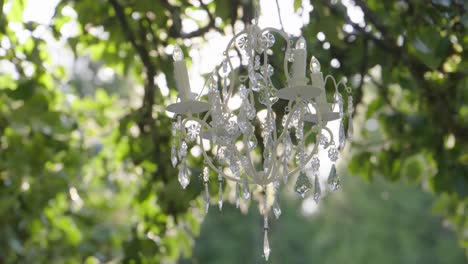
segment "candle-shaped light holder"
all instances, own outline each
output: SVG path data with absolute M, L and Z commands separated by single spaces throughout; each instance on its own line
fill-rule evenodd
M 194 98 L 193 94 L 191 93 L 189 77 L 188 76 L 188 71 L 184 59 L 184 55 L 182 50 L 179 46 L 175 46 L 173 51 L 174 67 L 174 73 L 177 87 L 181 101 L 186 101 Z
M 307 52 L 306 40 L 302 37 L 297 40 L 293 54 L 292 72 L 291 77 L 288 82 L 288 87 L 281 89 L 277 92 L 277 96 L 282 99 L 289 100 L 295 100 L 299 97 L 305 99 L 310 99 L 319 96 L 321 92 L 321 90 L 314 86 L 308 85 L 308 80 L 306 76 Z
M 321 67 L 320 63 L 316 57 L 312 56 L 310 63 L 310 72 L 312 86 L 315 87 L 321 91 L 319 96 L 315 98 L 317 105 L 317 107 L 320 112 L 322 116 L 322 121 L 326 123 L 326 122 L 340 118 L 339 117 L 339 113 L 332 112 L 332 104 L 327 102 L 325 86 L 323 75 L 321 71 Z M 305 121 L 314 122 L 314 123 L 318 122 L 316 114 L 310 114 L 305 117 Z
M 291 81 L 293 85 L 307 85 L 306 70 L 307 52 L 307 48 L 305 39 L 302 36 L 296 43 L 293 53 L 292 76 Z
M 179 93 L 180 102 L 169 105 L 167 108 L 168 111 L 177 114 L 195 114 L 208 111 L 209 107 L 209 104 L 195 100 L 197 95 L 191 92 L 190 84 L 187 67 L 184 59 L 184 55 L 182 50 L 179 46 L 175 46 L 172 56 L 174 60 L 174 72 L 176 83 L 177 88 Z
M 323 75 L 321 71 L 321 67 L 319 62 L 314 55 L 312 57 L 310 62 L 311 80 L 312 85 L 320 89 L 321 90 L 321 94 L 316 98 L 316 100 L 318 107 L 322 113 L 326 112 L 328 105 L 326 99 L 326 94 L 324 82 Z

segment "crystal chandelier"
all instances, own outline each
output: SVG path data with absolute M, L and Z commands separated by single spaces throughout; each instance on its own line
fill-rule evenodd
M 168 106 L 167 110 L 175 114 L 172 130 L 173 139 L 171 153 L 172 166 L 179 168 L 178 179 L 183 189 L 189 184 L 191 173 L 187 163 L 188 147 L 198 145 L 204 158 L 204 165 L 201 176 L 205 189 L 204 198 L 207 212 L 210 204 L 209 186 L 210 174 L 218 180 L 219 210 L 223 207 L 223 180 L 231 181 L 235 184 L 236 206 L 239 207 L 240 199 L 249 200 L 253 188 L 262 190 L 258 205 L 264 218 L 264 257 L 268 260 L 270 249 L 268 238 L 268 217 L 271 211 L 277 219 L 282 213 L 278 203 L 278 190 L 282 182 L 286 184 L 291 177 L 297 175 L 294 190 L 303 197 L 311 193 L 316 203 L 320 200 L 322 193 L 319 178 L 319 151 L 326 151 L 332 165 L 327 180 L 328 189 L 332 191 L 339 189 L 340 182 L 335 165 L 340 151 L 345 146 L 344 107 L 340 87 L 348 93 L 347 114 L 348 122 L 347 139 L 352 140 L 353 132 L 351 116 L 354 111 L 350 87 L 346 86 L 346 79 L 337 83 L 331 75 L 323 77 L 319 61 L 312 56 L 310 62 L 310 79 L 306 77 L 307 51 L 305 38 L 301 37 L 295 42 L 283 31 L 272 28 L 261 29 L 256 25 L 251 25 L 231 39 L 224 52 L 224 60 L 209 77 L 203 88 L 207 90 L 207 102 L 203 101 L 202 91 L 198 96 L 191 92 L 188 74 L 182 50 L 178 47 L 173 50 L 174 72 L 180 100 Z M 333 120 L 339 120 L 338 138 L 334 139 L 334 132 L 326 125 Z M 268 59 L 273 56 L 283 59 L 283 65 L 275 70 Z M 283 74 L 284 83 L 277 84 L 272 81 L 274 74 Z M 228 107 L 230 100 L 241 100 L 240 108 L 236 109 Z M 333 89 L 333 102 L 327 102 L 326 87 Z M 282 50 L 275 47 L 282 43 L 284 53 L 280 56 L 274 54 L 273 50 Z M 275 36 L 280 36 L 283 40 L 276 41 Z M 267 193 L 272 194 L 268 200 Z M 238 64 L 232 63 L 236 59 Z

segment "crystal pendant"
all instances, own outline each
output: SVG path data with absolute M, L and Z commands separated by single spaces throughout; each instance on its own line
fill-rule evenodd
M 329 187 L 331 191 L 335 191 L 339 189 L 340 187 L 340 182 L 336 169 L 335 164 L 333 164 L 330 171 L 327 182 Z
M 314 186 L 314 191 L 313 198 L 317 204 L 320 200 L 321 196 L 321 189 L 319 180 L 317 175 L 315 175 Z
M 252 130 L 249 136 L 248 141 L 248 146 L 247 146 L 249 151 L 251 151 L 256 147 L 258 143 L 257 139 L 255 135 Z
M 283 167 L 282 165 L 283 171 L 283 182 L 286 184 L 288 180 L 288 173 L 289 175 L 288 168 L 288 162 L 286 157 L 284 155 L 283 158 Z
M 353 129 L 353 125 L 352 118 L 353 117 L 349 116 L 348 126 L 348 130 L 347 135 L 349 141 L 352 142 L 353 138 L 353 133 L 354 133 Z
M 223 196 L 222 181 L 220 181 L 219 185 L 218 200 L 218 206 L 220 211 L 222 211 L 223 203 Z
M 209 188 L 208 182 L 205 182 L 205 213 L 208 213 L 210 203 L 210 199 Z
M 250 192 L 249 185 L 247 179 L 247 177 L 244 177 L 242 188 L 242 195 L 244 199 L 244 200 L 248 200 L 250 197 Z
M 353 139 L 353 127 L 352 116 L 354 111 L 353 100 L 352 96 L 348 96 L 348 115 L 349 119 L 348 122 L 348 132 L 347 136 L 349 141 L 351 142 Z
M 176 167 L 178 161 L 177 156 L 176 144 L 176 140 L 174 137 L 173 140 L 171 150 L 171 162 L 174 168 Z
M 299 194 L 304 198 L 307 192 L 312 188 L 312 183 L 311 185 L 310 181 L 304 172 L 301 172 L 298 177 L 295 184 L 295 191 Z
M 343 110 L 344 112 L 343 105 L 343 99 L 341 94 L 339 93 L 335 93 L 335 102 L 338 106 L 339 110 L 338 108 L 340 118 L 343 118 Z
M 185 189 L 188 185 L 190 181 L 189 172 L 189 171 L 186 165 L 186 158 L 182 159 L 179 169 L 178 180 L 183 189 Z
M 270 253 L 271 250 L 269 245 L 268 236 L 268 231 L 269 230 L 265 229 L 264 234 L 264 240 L 263 251 L 265 259 L 265 260 L 269 261 L 268 260 Z
M 239 208 L 240 206 L 240 187 L 238 183 L 236 183 L 235 188 L 235 200 L 236 198 L 235 205 L 236 203 L 236 208 Z
M 338 149 L 342 150 L 345 146 L 345 134 L 343 120 L 340 121 L 339 134 L 338 145 Z
M 276 218 L 276 219 L 280 219 L 279 218 L 282 212 L 278 202 L 276 198 L 275 201 L 272 207 L 273 212 Z

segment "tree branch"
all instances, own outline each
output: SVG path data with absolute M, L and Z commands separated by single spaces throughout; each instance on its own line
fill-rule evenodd
M 145 131 L 146 124 L 152 124 L 152 108 L 154 104 L 154 96 L 156 88 L 154 81 L 154 77 L 156 76 L 156 71 L 155 67 L 152 62 L 148 51 L 143 44 L 138 42 L 136 37 L 127 20 L 123 7 L 119 4 L 117 0 L 108 0 L 113 7 L 117 18 L 126 37 L 136 51 L 141 60 L 145 70 L 145 90 L 143 99 L 143 103 L 141 108 L 143 112 L 143 117 L 139 125 L 141 131 Z
M 214 29 L 220 32 L 223 32 L 215 26 L 215 17 L 211 13 L 207 5 L 200 0 L 200 5 L 207 13 L 209 20 L 208 24 L 202 27 L 201 27 L 194 31 L 190 32 L 182 32 L 181 20 L 180 11 L 180 7 L 173 6 L 166 0 L 161 0 L 162 5 L 170 11 L 172 15 L 172 18 L 174 22 L 172 26 L 170 27 L 169 32 L 172 38 L 182 38 L 184 39 L 202 36 L 210 30 Z

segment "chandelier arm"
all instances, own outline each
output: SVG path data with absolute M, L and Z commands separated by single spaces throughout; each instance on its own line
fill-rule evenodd
M 270 27 L 269 27 L 260 31 L 261 33 L 262 34 L 267 31 L 271 31 L 277 33 L 283 37 L 287 43 L 287 45 L 286 50 L 290 50 L 290 47 L 291 45 L 289 36 L 284 31 L 280 30 Z M 286 83 L 289 83 L 289 78 L 290 80 L 288 65 L 288 60 L 287 56 L 284 56 L 284 71 L 286 78 Z
M 202 95 L 203 92 L 209 81 L 211 81 L 212 78 L 214 80 L 212 75 L 210 75 L 210 77 L 206 79 L 203 86 L 202 85 L 202 89 L 199 93 L 195 99 L 195 100 L 199 100 Z M 217 66 L 216 65 L 214 70 L 216 73 L 219 68 L 218 66 Z
M 229 50 L 233 44 L 236 39 L 240 36 L 244 34 L 248 34 L 247 30 L 245 29 L 240 32 L 234 35 L 228 43 L 225 51 L 223 52 L 226 54 L 228 54 Z
M 231 81 L 230 88 L 226 95 L 224 97 L 223 95 L 224 102 L 227 102 L 230 98 L 234 89 L 234 69 L 229 55 L 229 51 L 237 38 L 242 35 L 244 34 L 248 34 L 246 30 L 245 29 L 243 30 L 232 37 L 230 41 L 229 41 L 223 54 L 227 60 L 229 65 L 231 69 L 231 78 L 233 78 Z M 238 54 L 240 58 L 241 55 L 242 54 Z
M 337 83 L 335 79 L 332 75 L 327 75 L 324 80 L 324 87 L 329 79 L 331 79 L 333 83 L 335 89 L 335 93 L 339 93 L 339 88 L 341 84 L 347 92 L 350 93 L 351 93 L 351 89 L 350 87 L 346 85 L 347 80 L 343 78 Z M 335 107 L 337 102 L 333 101 L 332 106 L 332 111 Z
M 319 144 L 315 144 L 314 147 L 314 148 L 310 154 L 307 157 L 304 162 L 304 164 L 305 164 L 309 163 L 312 158 L 316 153 L 318 149 Z M 300 170 L 300 168 L 299 166 L 295 168 L 288 173 L 288 177 L 292 176 L 295 173 Z M 317 137 L 316 140 L 318 139 Z
M 292 113 L 294 113 L 299 105 L 300 105 L 299 101 L 299 97 L 298 100 L 294 101 L 293 100 L 289 101 L 288 106 L 290 110 L 288 117 L 284 126 L 285 129 L 284 129 L 279 138 L 275 141 L 277 143 L 274 147 L 275 153 L 277 152 L 277 147 L 278 149 L 279 144 L 284 136 L 286 131 L 288 131 L 289 124 L 291 119 Z M 279 163 L 278 159 L 274 158 L 274 161 L 270 169 L 270 178 L 269 176 L 267 181 L 266 179 L 266 184 L 268 184 L 276 180 L 277 180 L 277 170 L 274 170 L 274 175 L 272 170 L 273 166 L 277 167 L 276 163 Z M 291 109 L 293 102 L 299 102 L 295 104 L 293 109 Z M 306 134 L 305 140 L 309 135 L 310 135 L 311 131 Z M 298 120 L 298 122 L 302 122 L 302 118 L 301 120 Z M 304 163 L 307 164 L 308 161 Z
M 248 159 L 248 165 L 250 172 L 252 175 L 253 180 L 256 181 L 253 183 L 259 182 L 259 178 L 256 170 L 254 169 L 252 159 L 250 153 L 250 152 L 248 149 L 248 140 L 246 136 L 247 135 L 243 135 L 243 143 L 246 149 L 245 153 L 247 154 L 245 155 Z M 242 162 L 241 160 L 241 164 L 242 166 Z
M 217 172 L 225 178 L 232 181 L 239 183 L 241 183 L 241 179 L 239 177 L 239 179 L 228 175 L 223 172 L 222 169 L 217 168 L 213 163 L 212 157 L 211 159 L 208 155 L 209 154 L 207 154 L 202 141 L 203 139 L 200 134 L 200 136 L 199 137 L 201 142 L 201 146 L 203 157 L 204 155 L 204 160 L 207 162 L 208 166 L 212 168 L 213 170 Z
M 223 171 L 218 169 L 214 164 L 211 158 L 207 154 L 203 144 L 203 139 L 201 133 L 199 133 L 200 143 L 202 151 L 204 158 L 207 162 L 207 163 L 213 170 L 218 172 L 219 173 L 224 177 L 230 180 L 240 183 L 240 179 L 235 178 L 228 175 L 223 172 Z M 189 116 L 182 123 L 184 126 L 187 121 L 194 121 L 199 123 L 203 126 L 207 128 L 207 130 L 211 132 L 213 136 L 213 134 L 211 126 L 210 126 L 204 121 L 200 119 L 195 117 Z M 184 130 L 182 128 L 182 134 L 186 134 Z
M 297 104 L 295 104 L 293 109 L 291 109 L 291 105 L 292 106 L 294 101 L 290 100 L 288 104 L 288 108 L 290 109 L 287 119 L 284 126 L 283 126 L 284 128 L 282 132 L 279 137 L 278 136 L 277 142 L 281 142 L 281 141 L 285 134 L 288 129 L 290 121 L 291 121 L 291 113 L 292 113 L 296 110 L 297 106 Z
M 332 145 L 332 143 L 334 144 L 333 132 L 327 127 L 325 126 L 321 128 L 323 129 L 321 130 L 323 130 L 327 131 L 330 136 L 330 140 L 324 147 L 325 149 L 329 147 L 328 146 Z

